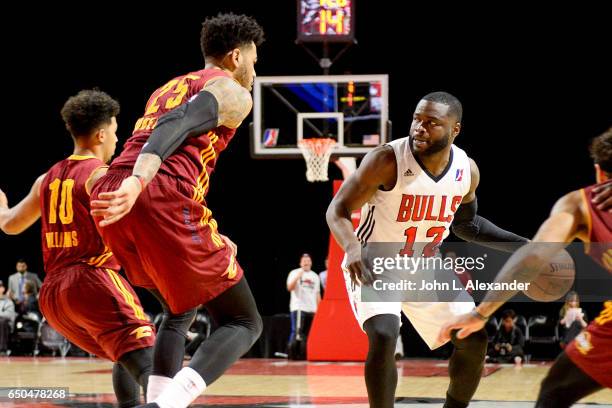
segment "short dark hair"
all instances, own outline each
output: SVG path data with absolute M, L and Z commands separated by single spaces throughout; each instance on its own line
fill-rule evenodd
M 238 15 L 231 13 L 219 14 L 215 17 L 209 17 L 202 23 L 201 38 L 201 47 L 204 58 L 209 56 L 214 57 L 219 57 L 234 49 L 253 42 L 258 46 L 264 41 L 264 33 L 262 27 L 251 17 L 244 15 Z
M 514 310 L 512 309 L 507 309 L 502 312 L 502 317 L 501 315 L 502 320 L 505 320 L 506 318 L 510 318 L 514 319 L 516 316 L 516 314 Z
M 24 258 L 20 258 L 15 262 L 18 263 L 27 263 L 25 259 Z
M 423 100 L 444 104 L 450 107 L 449 112 L 456 117 L 458 122 L 461 122 L 462 118 L 462 105 L 458 98 L 446 92 L 439 91 L 430 93 L 421 98 Z
M 69 98 L 64 105 L 61 111 L 62 117 L 69 132 L 75 137 L 88 136 L 101 125 L 110 123 L 112 117 L 116 117 L 119 114 L 120 106 L 118 102 L 107 94 L 97 89 L 91 90 L 82 90 L 76 95 Z
M 612 173 L 612 127 L 592 140 L 590 146 L 590 154 L 595 163 L 599 165 L 602 170 L 607 173 Z

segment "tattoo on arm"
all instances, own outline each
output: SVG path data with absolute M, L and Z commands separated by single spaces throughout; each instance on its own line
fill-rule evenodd
M 147 184 L 154 178 L 158 171 L 161 165 L 162 161 L 158 155 L 149 153 L 141 153 L 138 157 L 134 166 L 132 175 L 142 176 Z
M 229 78 L 221 77 L 219 79 L 209 82 L 211 83 L 203 88 L 214 95 L 218 103 L 219 109 L 218 113 L 219 119 L 218 125 L 222 125 L 234 129 L 238 127 L 250 112 L 253 104 L 252 98 L 248 90 L 243 87 L 235 81 Z

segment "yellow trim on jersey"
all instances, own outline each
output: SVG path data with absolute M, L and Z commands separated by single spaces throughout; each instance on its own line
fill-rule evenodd
M 211 238 L 214 244 L 219 248 L 223 247 L 224 243 L 218 232 L 218 227 L 217 223 L 215 219 L 211 218 L 209 225 L 211 232 Z
M 210 131 L 208 134 L 210 141 L 209 145 L 200 151 L 200 163 L 202 167 L 202 170 L 196 181 L 196 186 L 194 186 L 194 192 L 192 199 L 197 202 L 201 203 L 203 202 L 205 193 L 209 183 L 209 176 L 206 167 L 209 161 L 216 158 L 216 152 L 213 145 L 217 142 L 219 138 L 214 132 Z
M 587 241 L 584 242 L 584 250 L 587 255 L 590 251 L 590 247 L 592 228 L 592 220 L 591 211 L 588 199 L 584 188 L 580 190 L 586 212 L 587 224 Z
M 95 257 L 91 257 L 87 263 L 88 264 L 92 266 L 99 266 L 103 265 L 103 263 L 99 265 L 98 265 L 101 259 L 105 257 L 106 257 L 105 261 L 109 258 L 108 254 L 112 255 L 112 253 L 109 248 L 105 246 L 104 252 L 101 254 Z
M 86 180 L 84 186 L 85 186 L 85 190 L 88 196 L 90 196 L 90 192 L 89 190 L 88 192 L 86 187 L 91 179 L 98 170 L 102 168 L 108 168 L 109 166 L 105 164 L 104 164 L 97 167 L 93 170 L 92 171 Z
M 85 160 L 89 159 L 96 158 L 96 156 L 91 156 L 79 155 L 73 154 L 66 159 L 71 160 Z
M 237 265 L 235 259 L 235 255 L 232 251 L 232 253 L 228 266 L 226 270 L 221 276 L 223 276 L 227 275 L 228 279 L 232 279 L 236 276 L 237 272 Z
M 604 302 L 604 308 L 601 312 L 599 316 L 595 319 L 595 323 L 599 325 L 602 325 L 610 321 L 612 321 L 612 301 L 608 301 Z
M 134 298 L 130 292 L 126 289 L 118 275 L 114 271 L 110 269 L 106 269 L 107 272 L 112 281 L 122 295 L 127 304 L 134 310 L 135 316 L 138 319 L 143 320 L 147 320 L 141 307 L 136 304 Z
M 104 263 L 114 254 L 111 252 L 109 252 L 103 256 L 95 265 L 96 267 L 100 267 L 104 265 Z
M 586 193 L 585 189 L 584 188 L 579 191 L 581 191 L 581 195 L 583 199 L 586 210 L 587 218 L 588 233 L 589 243 L 590 241 L 592 230 L 592 219 L 589 202 Z

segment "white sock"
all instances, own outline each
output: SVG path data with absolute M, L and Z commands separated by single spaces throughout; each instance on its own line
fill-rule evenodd
M 186 408 L 205 390 L 206 384 L 202 377 L 194 370 L 188 367 L 183 367 L 175 376 L 172 381 L 153 402 L 157 403 L 162 408 Z
M 172 378 L 163 376 L 154 375 L 150 375 L 148 380 L 148 384 L 146 394 L 146 401 L 149 402 L 155 400 L 172 381 Z

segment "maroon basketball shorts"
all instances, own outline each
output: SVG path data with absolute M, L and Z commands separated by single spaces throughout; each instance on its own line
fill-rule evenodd
M 216 222 L 212 217 L 211 211 L 195 199 L 194 187 L 175 177 L 159 173 L 140 195 L 134 206 L 128 214 L 116 223 L 98 229 L 106 245 L 110 247 L 116 257 L 124 268 L 131 283 L 137 286 L 158 289 L 173 313 L 181 313 L 206 303 L 240 281 L 243 273 L 230 246 L 225 243 L 218 233 Z M 91 197 L 96 200 L 98 193 L 117 190 L 123 180 L 131 174 L 131 170 L 112 169 L 94 185 Z
M 110 269 L 97 268 L 83 264 L 64 268 L 46 276 L 40 292 L 39 301 L 41 311 L 51 326 L 70 341 L 86 351 L 109 360 L 116 361 L 127 352 L 153 346 L 155 341 L 154 328 L 145 314 L 138 298 L 133 289 L 117 272 Z
M 604 308 L 599 316 L 568 345 L 565 350 L 568 356 L 579 368 L 604 387 L 612 388 L 612 301 L 605 301 Z

